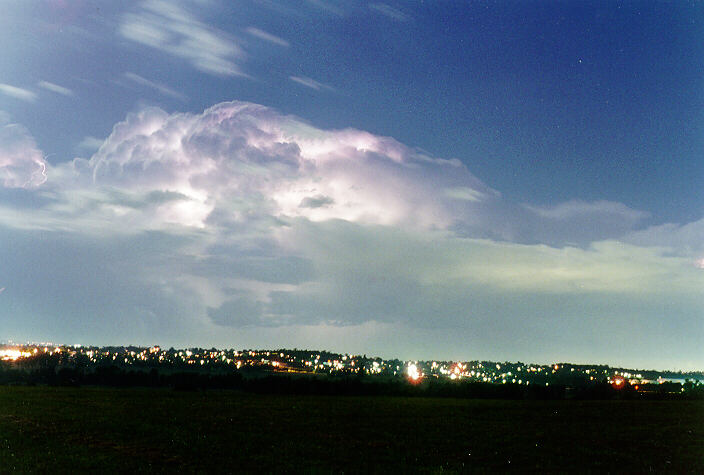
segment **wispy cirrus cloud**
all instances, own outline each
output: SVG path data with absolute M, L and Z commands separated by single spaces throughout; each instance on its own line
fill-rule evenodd
M 255 37 L 268 42 L 284 47 L 289 47 L 291 43 L 277 36 L 255 27 L 248 27 L 245 31 L 249 34 Z
M 37 98 L 37 94 L 27 89 L 22 88 L 14 86 L 8 84 L 0 83 L 0 94 L 6 95 L 6 96 L 21 100 L 28 102 L 35 102 Z
M 56 84 L 51 82 L 45 81 L 41 81 L 36 84 L 40 87 L 44 89 L 64 96 L 73 96 L 74 92 L 70 89 Z
M 373 3 L 369 4 L 369 8 L 387 17 L 396 21 L 402 22 L 406 22 L 411 21 L 412 17 L 398 9 L 384 3 Z
M 133 72 L 125 72 L 123 75 L 124 78 L 138 85 L 145 86 L 158 92 L 163 95 L 185 102 L 188 100 L 187 96 L 165 85 L 165 84 L 149 80 Z
M 321 90 L 334 91 L 335 89 L 331 86 L 308 77 L 304 76 L 290 76 L 289 79 L 299 84 L 312 89 L 317 90 Z
M 239 64 L 246 56 L 244 51 L 233 37 L 225 32 L 204 23 L 186 9 L 177 3 L 158 0 L 149 0 L 141 3 L 136 12 L 125 15 L 119 27 L 119 32 L 123 37 L 166 53 L 186 61 L 199 70 L 209 74 L 225 76 L 245 76 Z
M 320 9 L 325 11 L 325 12 L 333 14 L 337 16 L 344 16 L 344 10 L 339 7 L 337 3 L 324 0 L 306 0 L 309 4 L 314 6 Z

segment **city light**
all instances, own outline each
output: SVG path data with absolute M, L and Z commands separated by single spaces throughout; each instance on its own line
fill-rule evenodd
M 422 376 L 417 367 L 415 364 L 410 364 L 407 368 L 407 373 L 410 380 L 414 382 L 419 381 L 421 377 Z
M 32 356 L 32 352 L 24 352 L 17 349 L 2 349 L 0 352 L 0 360 L 7 361 L 14 361 L 20 358 Z
M 158 346 L 142 347 L 104 347 L 70 345 L 24 344 L 10 343 L 0 345 L 0 361 L 27 370 L 33 368 L 34 358 L 45 358 L 57 367 L 75 368 L 84 365 L 112 365 L 120 367 L 153 368 L 188 368 L 192 371 L 225 371 L 251 370 L 275 373 L 291 373 L 315 375 L 358 375 L 388 377 L 401 377 L 415 384 L 427 379 L 445 380 L 452 384 L 474 383 L 554 386 L 568 388 L 582 385 L 609 384 L 615 391 L 631 387 L 643 395 L 655 391 L 653 385 L 684 381 L 685 374 L 676 379 L 671 375 L 603 367 L 571 364 L 564 366 L 553 363 L 542 365 L 505 362 L 501 363 L 486 361 L 464 361 L 416 360 L 404 361 L 329 352 L 289 350 L 224 350 L 193 348 L 177 350 L 172 348 L 167 350 Z M 697 374 L 692 374 L 692 380 L 699 384 L 704 378 Z

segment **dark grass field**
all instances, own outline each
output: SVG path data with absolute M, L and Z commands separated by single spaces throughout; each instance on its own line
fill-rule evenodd
M 365 472 L 487 472 L 518 471 L 547 472 L 681 472 L 704 473 L 704 404 L 700 401 L 522 401 L 376 397 L 276 396 L 243 394 L 229 391 L 179 392 L 171 390 L 26 387 L 0 387 L 0 472 L 167 472 L 191 473 L 262 472 L 352 473 Z

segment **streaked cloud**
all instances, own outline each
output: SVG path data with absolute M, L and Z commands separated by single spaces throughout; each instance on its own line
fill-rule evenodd
M 373 3 L 369 4 L 369 8 L 396 21 L 403 22 L 409 22 L 412 18 L 411 16 L 404 13 L 398 9 L 390 6 L 384 3 Z
M 128 39 L 153 48 L 186 61 L 199 70 L 209 74 L 225 76 L 245 75 L 242 71 L 239 63 L 244 60 L 246 54 L 232 36 L 223 31 L 205 24 L 178 3 L 158 0 L 149 0 L 141 3 L 136 13 L 127 13 L 119 27 L 120 34 Z
M 446 195 L 451 198 L 459 200 L 470 201 L 476 202 L 481 201 L 485 198 L 484 194 L 478 191 L 471 188 L 463 187 L 459 187 L 455 188 L 450 188 L 445 191 Z
M 344 11 L 339 7 L 339 3 L 323 0 L 306 0 L 309 4 L 314 6 L 320 9 L 325 11 L 325 12 L 333 14 L 337 16 L 344 16 Z
M 299 84 L 312 89 L 317 90 L 325 90 L 332 91 L 336 90 L 333 87 L 310 78 L 305 76 L 290 76 L 289 79 Z
M 156 91 L 163 95 L 185 102 L 188 100 L 187 96 L 161 83 L 152 81 L 132 72 L 124 72 L 123 77 L 136 84 L 147 87 Z
M 279 37 L 274 35 L 255 27 L 248 27 L 245 31 L 249 34 L 255 37 L 274 44 L 285 47 L 289 47 L 290 46 L 289 42 Z
M 36 84 L 42 88 L 49 91 L 66 96 L 73 96 L 74 92 L 70 89 L 56 84 L 51 82 L 45 81 L 41 81 Z
M 14 86 L 8 84 L 0 83 L 0 93 L 10 97 L 28 102 L 35 102 L 37 97 L 36 93 L 26 89 Z

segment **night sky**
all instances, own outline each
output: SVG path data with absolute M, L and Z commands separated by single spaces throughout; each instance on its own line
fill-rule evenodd
M 703 369 L 704 355 L 704 5 L 700 2 L 476 2 L 180 1 L 4 1 L 0 24 L 0 338 L 63 343 L 225 347 L 312 348 L 404 358 L 479 359 L 605 363 L 643 368 Z

